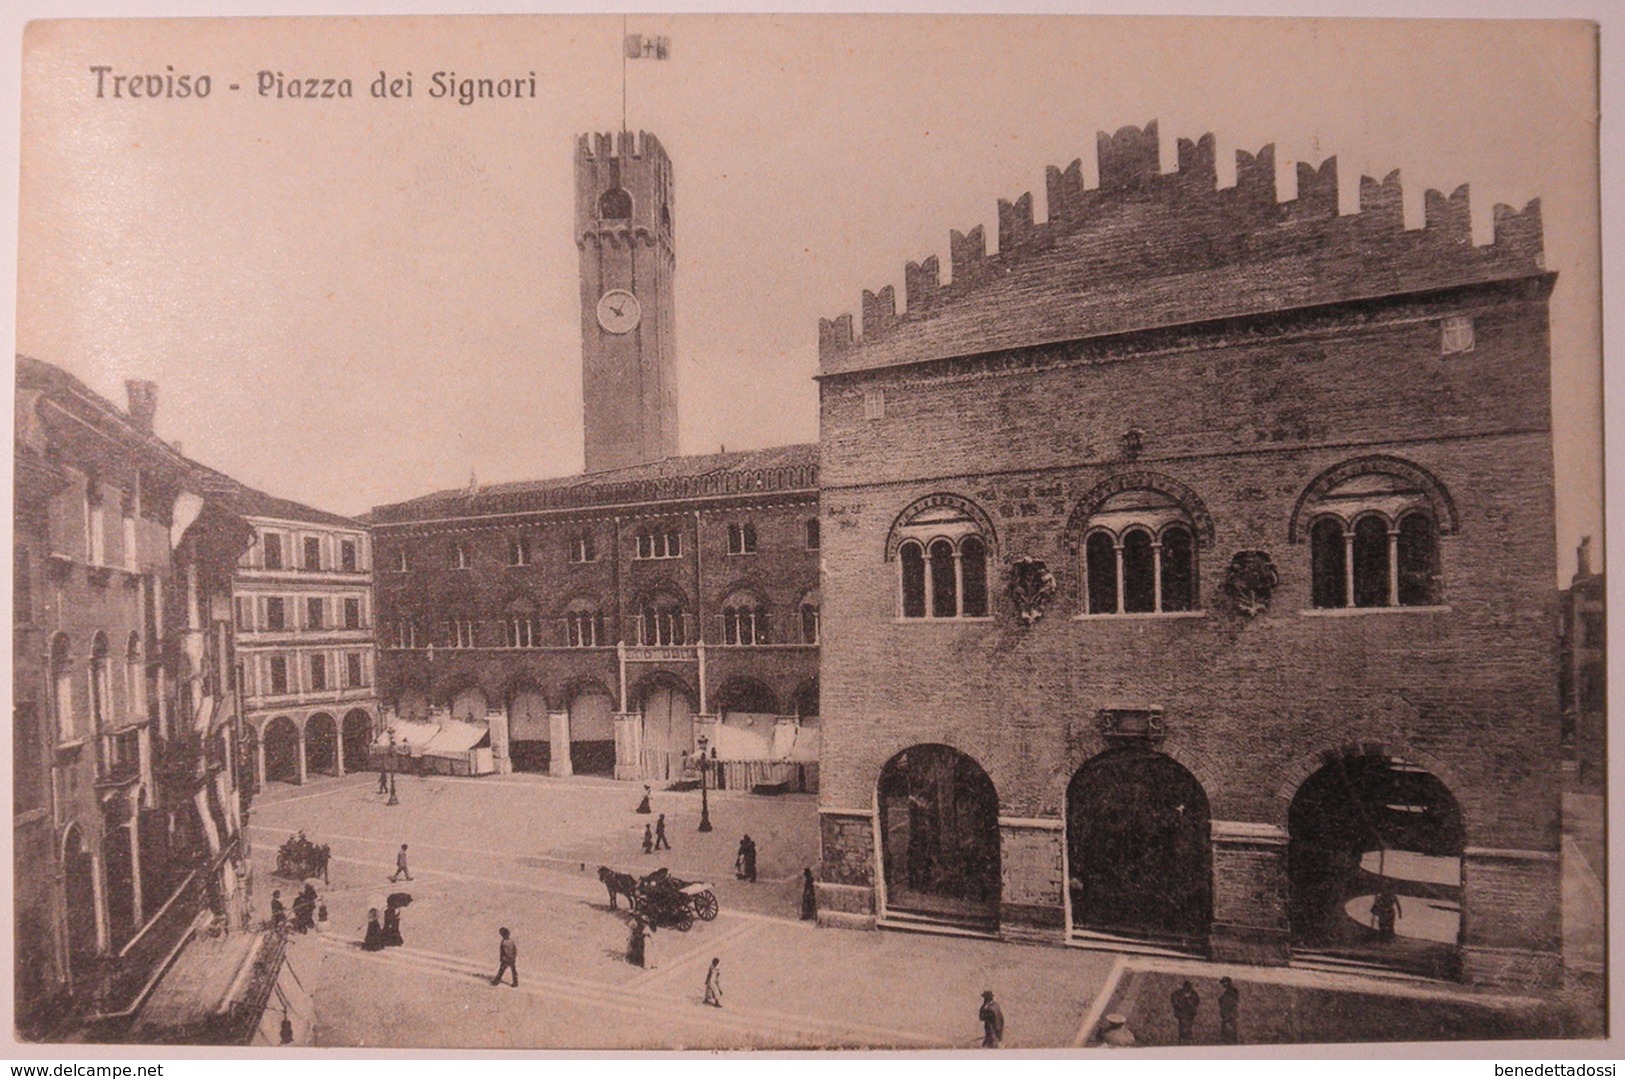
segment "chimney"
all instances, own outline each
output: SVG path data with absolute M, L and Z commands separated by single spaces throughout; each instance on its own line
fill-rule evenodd
M 157 402 L 158 386 L 154 381 L 132 379 L 126 381 L 128 412 L 131 422 L 144 433 L 153 434 Z
M 1577 550 L 1577 577 L 1582 579 L 1591 577 L 1590 561 L 1591 536 L 1583 536 Z

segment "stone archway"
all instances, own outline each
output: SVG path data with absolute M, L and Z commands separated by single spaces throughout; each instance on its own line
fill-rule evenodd
M 515 771 L 548 773 L 551 762 L 551 725 L 548 703 L 544 694 L 536 688 L 524 687 L 512 691 L 509 703 L 509 757 Z
M 1209 804 L 1205 791 L 1193 775 L 1173 758 L 1141 746 L 1109 750 L 1080 766 L 1068 786 L 1066 802 L 1066 834 L 1069 875 L 1067 893 L 1074 932 L 1117 935 L 1171 942 L 1198 949 L 1205 948 L 1212 919 L 1212 878 Z
M 588 684 L 578 688 L 568 700 L 569 748 L 572 773 L 614 776 L 616 756 L 613 698 L 606 689 L 596 684 Z
M 1288 809 L 1289 916 L 1294 954 L 1321 954 L 1441 977 L 1454 977 L 1458 971 L 1464 896 L 1462 870 L 1465 835 L 1458 804 L 1443 781 L 1422 765 L 1379 751 L 1332 756 L 1300 785 Z M 1392 897 L 1391 918 L 1382 917 L 1383 893 Z
M 647 779 L 668 780 L 683 778 L 683 758 L 694 750 L 694 698 L 676 677 L 656 675 L 641 684 L 636 696 L 642 724 L 643 773 Z
M 340 775 L 338 726 L 332 715 L 319 711 L 306 718 L 304 731 L 307 774 Z
M 915 745 L 891 758 L 881 771 L 878 784 L 878 803 L 886 914 L 984 926 L 997 923 L 1001 886 L 997 793 L 985 770 L 969 756 L 944 744 Z
M 347 771 L 355 772 L 367 769 L 370 763 L 370 749 L 374 735 L 373 718 L 367 710 L 358 708 L 350 711 L 344 716 L 341 733 L 344 765 Z
M 66 910 L 68 954 L 71 976 L 77 981 L 88 979 L 98 951 L 98 938 L 93 856 L 84 849 L 82 832 L 77 825 L 70 825 L 62 841 Z
M 264 776 L 266 783 L 277 781 L 298 784 L 302 782 L 302 739 L 301 732 L 292 719 L 286 716 L 278 716 L 265 723 L 261 739 L 263 745 L 265 765 Z
M 462 722 L 476 724 L 486 723 L 488 707 L 486 695 L 478 686 L 470 685 L 459 690 L 450 698 L 450 710 L 453 718 Z

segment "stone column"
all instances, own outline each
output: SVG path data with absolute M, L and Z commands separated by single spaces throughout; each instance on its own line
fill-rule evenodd
M 140 809 L 139 804 L 134 804 L 128 826 L 131 857 L 131 881 L 133 901 L 134 924 L 138 929 L 145 924 L 139 837 Z
M 1016 941 L 1052 944 L 1062 943 L 1065 937 L 1064 876 L 1063 864 L 1064 824 L 1060 818 L 1018 818 L 1000 817 L 998 822 L 1001 846 L 1002 891 L 1000 900 L 999 929 L 1002 938 Z
M 307 781 L 306 745 L 305 730 L 302 725 L 298 731 L 297 745 L 298 749 L 298 759 L 297 784 L 303 786 Z
M 1210 939 L 1210 957 L 1216 961 L 1281 966 L 1290 960 L 1290 927 L 1288 917 L 1288 893 L 1287 836 L 1284 830 L 1273 824 L 1212 820 L 1211 826 L 1213 917 Z
M 493 758 L 493 764 L 496 774 L 511 774 L 513 770 L 510 755 L 510 728 L 507 707 L 488 706 L 487 719 Z
M 1555 985 L 1561 980 L 1561 916 L 1562 868 L 1560 852 L 1469 847 L 1464 851 L 1462 913 L 1463 924 L 1462 971 L 1464 981 L 1487 986 L 1532 988 Z
M 820 806 L 821 862 L 815 885 L 818 925 L 873 930 L 877 922 L 877 859 L 874 811 Z
M 335 717 L 335 729 L 336 733 L 335 756 L 336 772 L 337 776 L 342 777 L 346 774 L 344 751 L 343 727 L 341 718 Z
M 549 728 L 550 756 L 549 774 L 555 776 L 569 776 L 573 774 L 570 752 L 570 730 L 569 713 L 566 711 L 548 712 Z M 619 725 L 617 721 L 617 747 L 619 747 Z M 617 776 L 619 776 L 619 749 L 617 755 Z
M 614 724 L 616 749 L 615 778 L 619 780 L 635 780 L 643 778 L 642 757 L 642 717 L 640 713 L 623 713 L 614 714 Z
M 263 791 L 266 785 L 265 770 L 265 750 L 262 732 L 258 732 L 255 739 L 255 791 Z

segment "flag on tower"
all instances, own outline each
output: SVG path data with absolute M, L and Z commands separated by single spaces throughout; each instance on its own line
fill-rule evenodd
M 639 34 L 626 34 L 624 40 L 626 59 L 643 59 L 666 60 L 670 54 L 670 40 L 668 36 L 647 36 Z

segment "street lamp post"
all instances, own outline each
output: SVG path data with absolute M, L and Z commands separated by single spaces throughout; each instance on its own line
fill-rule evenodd
M 393 806 L 398 805 L 395 780 L 396 770 L 396 745 L 394 732 L 390 731 L 390 737 L 388 762 L 389 760 L 389 795 L 386 805 Z
M 702 813 L 698 828 L 699 832 L 710 832 L 714 829 L 709 818 L 708 803 L 708 787 L 707 780 L 710 763 L 709 756 L 707 752 L 707 738 L 701 734 L 698 739 L 698 745 L 700 756 L 701 785 L 702 797 Z

